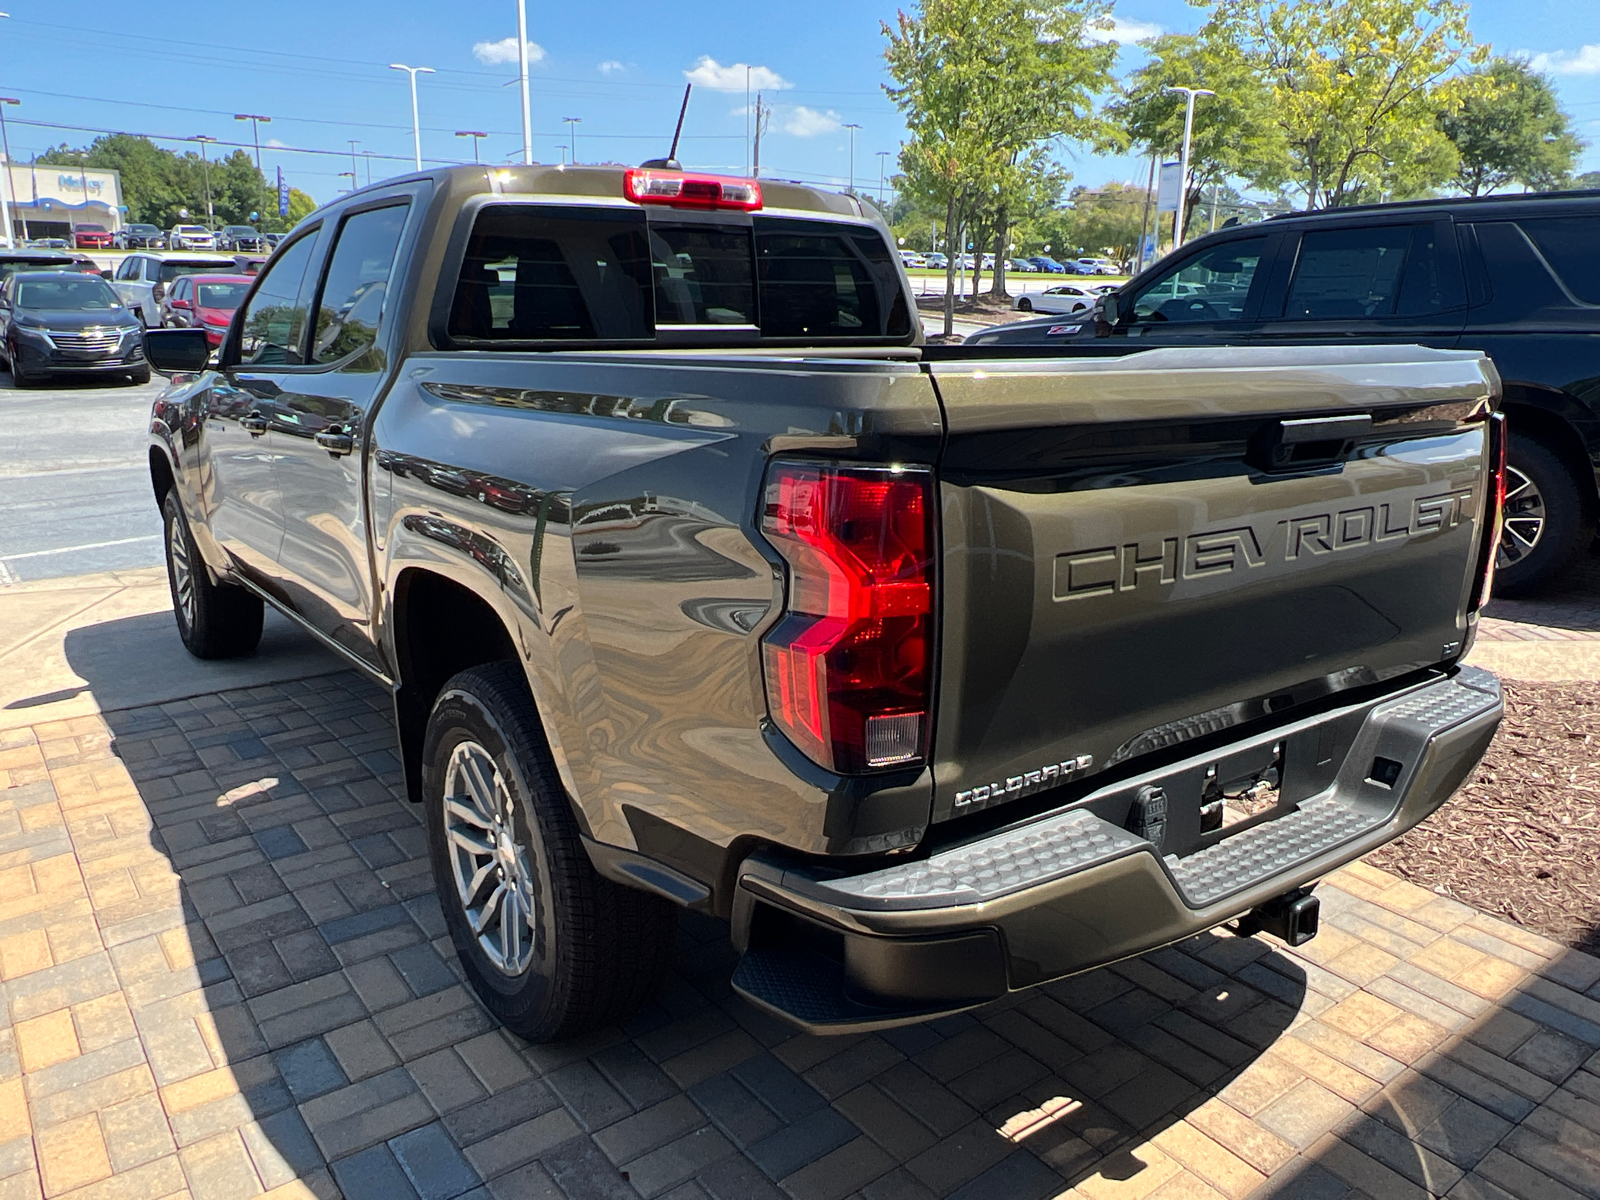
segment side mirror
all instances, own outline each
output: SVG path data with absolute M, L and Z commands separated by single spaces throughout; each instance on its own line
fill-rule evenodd
M 204 329 L 192 328 L 150 329 L 144 332 L 144 351 L 147 362 L 156 371 L 164 375 L 201 372 L 206 370 L 211 354 L 208 336 Z
M 99 273 L 103 278 L 109 281 L 114 280 L 114 273 L 109 269 L 102 269 Z
M 1114 294 L 1108 294 L 1101 299 L 1100 304 L 1101 319 L 1107 324 L 1114 327 L 1118 322 L 1120 314 L 1118 297 Z
M 190 303 L 186 300 L 177 299 L 170 302 L 171 306 L 175 308 L 179 308 L 187 310 L 191 307 Z

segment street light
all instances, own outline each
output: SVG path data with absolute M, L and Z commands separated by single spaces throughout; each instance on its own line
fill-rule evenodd
M 214 213 L 212 197 L 209 186 L 209 171 L 206 144 L 217 142 L 217 138 L 207 135 L 194 135 L 190 140 L 198 142 L 201 148 L 203 167 L 203 176 L 205 188 L 208 226 L 214 225 Z
M 14 236 L 12 218 L 13 181 L 11 174 L 11 158 L 5 120 L 5 106 L 20 105 L 20 99 L 8 97 L 0 97 L 0 147 L 3 147 L 5 156 L 5 186 L 0 191 L 0 209 L 2 209 L 5 228 L 5 243 L 8 248 L 14 246 Z M 0 16 L 8 16 L 0 12 Z
M 473 139 L 474 153 L 474 164 L 480 163 L 479 149 L 480 139 L 487 137 L 489 133 L 482 131 L 460 130 L 462 131 L 456 131 L 455 136 L 459 138 L 464 137 L 469 137 Z
M 1163 91 L 1173 94 L 1183 94 L 1185 98 L 1185 118 L 1182 144 L 1179 189 L 1175 221 L 1174 242 L 1175 249 L 1183 244 L 1185 218 L 1186 192 L 1189 170 L 1193 121 L 1196 99 L 1200 96 L 1216 96 L 1215 91 L 1181 86 L 1167 86 Z
M 262 211 L 265 212 L 266 188 L 265 178 L 262 171 L 259 132 L 259 124 L 264 123 L 271 123 L 272 117 L 258 114 L 235 114 L 234 119 L 238 121 L 251 121 L 253 125 L 256 164 L 258 172 L 258 180 L 262 188 Z
M 886 165 L 885 159 L 890 156 L 891 152 L 885 151 L 876 152 L 880 160 L 880 180 L 878 192 L 879 205 L 880 209 L 883 207 L 883 199 L 884 177 Z
M 561 118 L 569 127 L 569 142 L 571 151 L 572 163 L 575 167 L 578 163 L 576 151 L 576 124 L 582 123 L 582 118 L 570 117 Z
M 847 123 L 842 127 L 850 131 L 850 175 L 849 194 L 854 195 L 854 166 L 855 132 L 863 126 L 857 123 Z
M 359 139 L 347 139 L 351 149 L 352 171 L 352 175 L 357 167 L 357 153 L 356 148 L 359 143 Z M 353 181 L 353 191 L 355 185 Z
M 366 165 L 366 183 L 369 187 L 372 183 L 371 172 L 371 160 L 373 151 L 366 150 L 362 152 L 362 157 Z
M 526 9 L 525 0 L 517 0 L 519 76 L 522 113 L 523 151 L 524 163 L 530 166 L 533 162 L 531 116 Z
M 392 63 L 389 68 L 409 73 L 413 121 L 415 168 L 419 171 L 423 168 L 420 148 L 420 128 L 417 99 L 417 74 L 422 73 L 435 73 L 434 69 L 429 67 L 412 67 L 398 63 Z

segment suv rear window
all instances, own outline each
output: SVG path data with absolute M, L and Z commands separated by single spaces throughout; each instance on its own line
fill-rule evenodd
M 654 321 L 644 215 L 612 208 L 539 206 L 502 204 L 487 206 L 477 215 L 453 299 L 446 332 L 453 338 L 476 340 L 642 340 L 650 338 Z
M 1586 304 L 1600 304 L 1600 216 L 1571 216 L 1564 217 L 1522 218 L 1516 222 L 1534 243 L 1569 291 Z

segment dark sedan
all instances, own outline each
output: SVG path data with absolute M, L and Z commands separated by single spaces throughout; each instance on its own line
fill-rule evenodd
M 143 354 L 142 331 L 134 314 L 123 306 L 115 291 L 101 278 L 80 273 L 23 271 L 11 274 L 0 285 L 0 350 L 18 387 L 27 387 L 54 374 L 122 375 L 137 384 L 149 382 L 150 371 Z
M 262 234 L 256 229 L 250 226 L 238 225 L 227 225 L 218 233 L 216 249 L 221 250 L 248 251 L 258 252 L 267 251 L 269 247 Z
M 125 226 L 116 233 L 115 240 L 116 249 L 164 249 L 167 245 L 166 233 L 155 225 L 143 223 L 133 223 Z

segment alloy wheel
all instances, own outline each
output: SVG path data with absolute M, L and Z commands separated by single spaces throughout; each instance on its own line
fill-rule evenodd
M 512 796 L 504 776 L 486 749 L 474 741 L 463 741 L 451 753 L 444 786 L 444 823 L 458 899 L 480 949 L 499 972 L 512 977 L 526 971 L 534 953 L 534 872 L 517 827 Z
M 181 523 L 177 520 L 170 520 L 168 530 L 168 548 L 174 594 L 186 629 L 193 629 L 196 615 L 196 598 L 192 563 Z
M 1507 489 L 1504 506 L 1503 529 L 1496 566 L 1502 569 L 1517 563 L 1534 551 L 1543 532 L 1547 514 L 1542 494 L 1531 478 L 1514 466 L 1508 465 L 1505 472 Z

